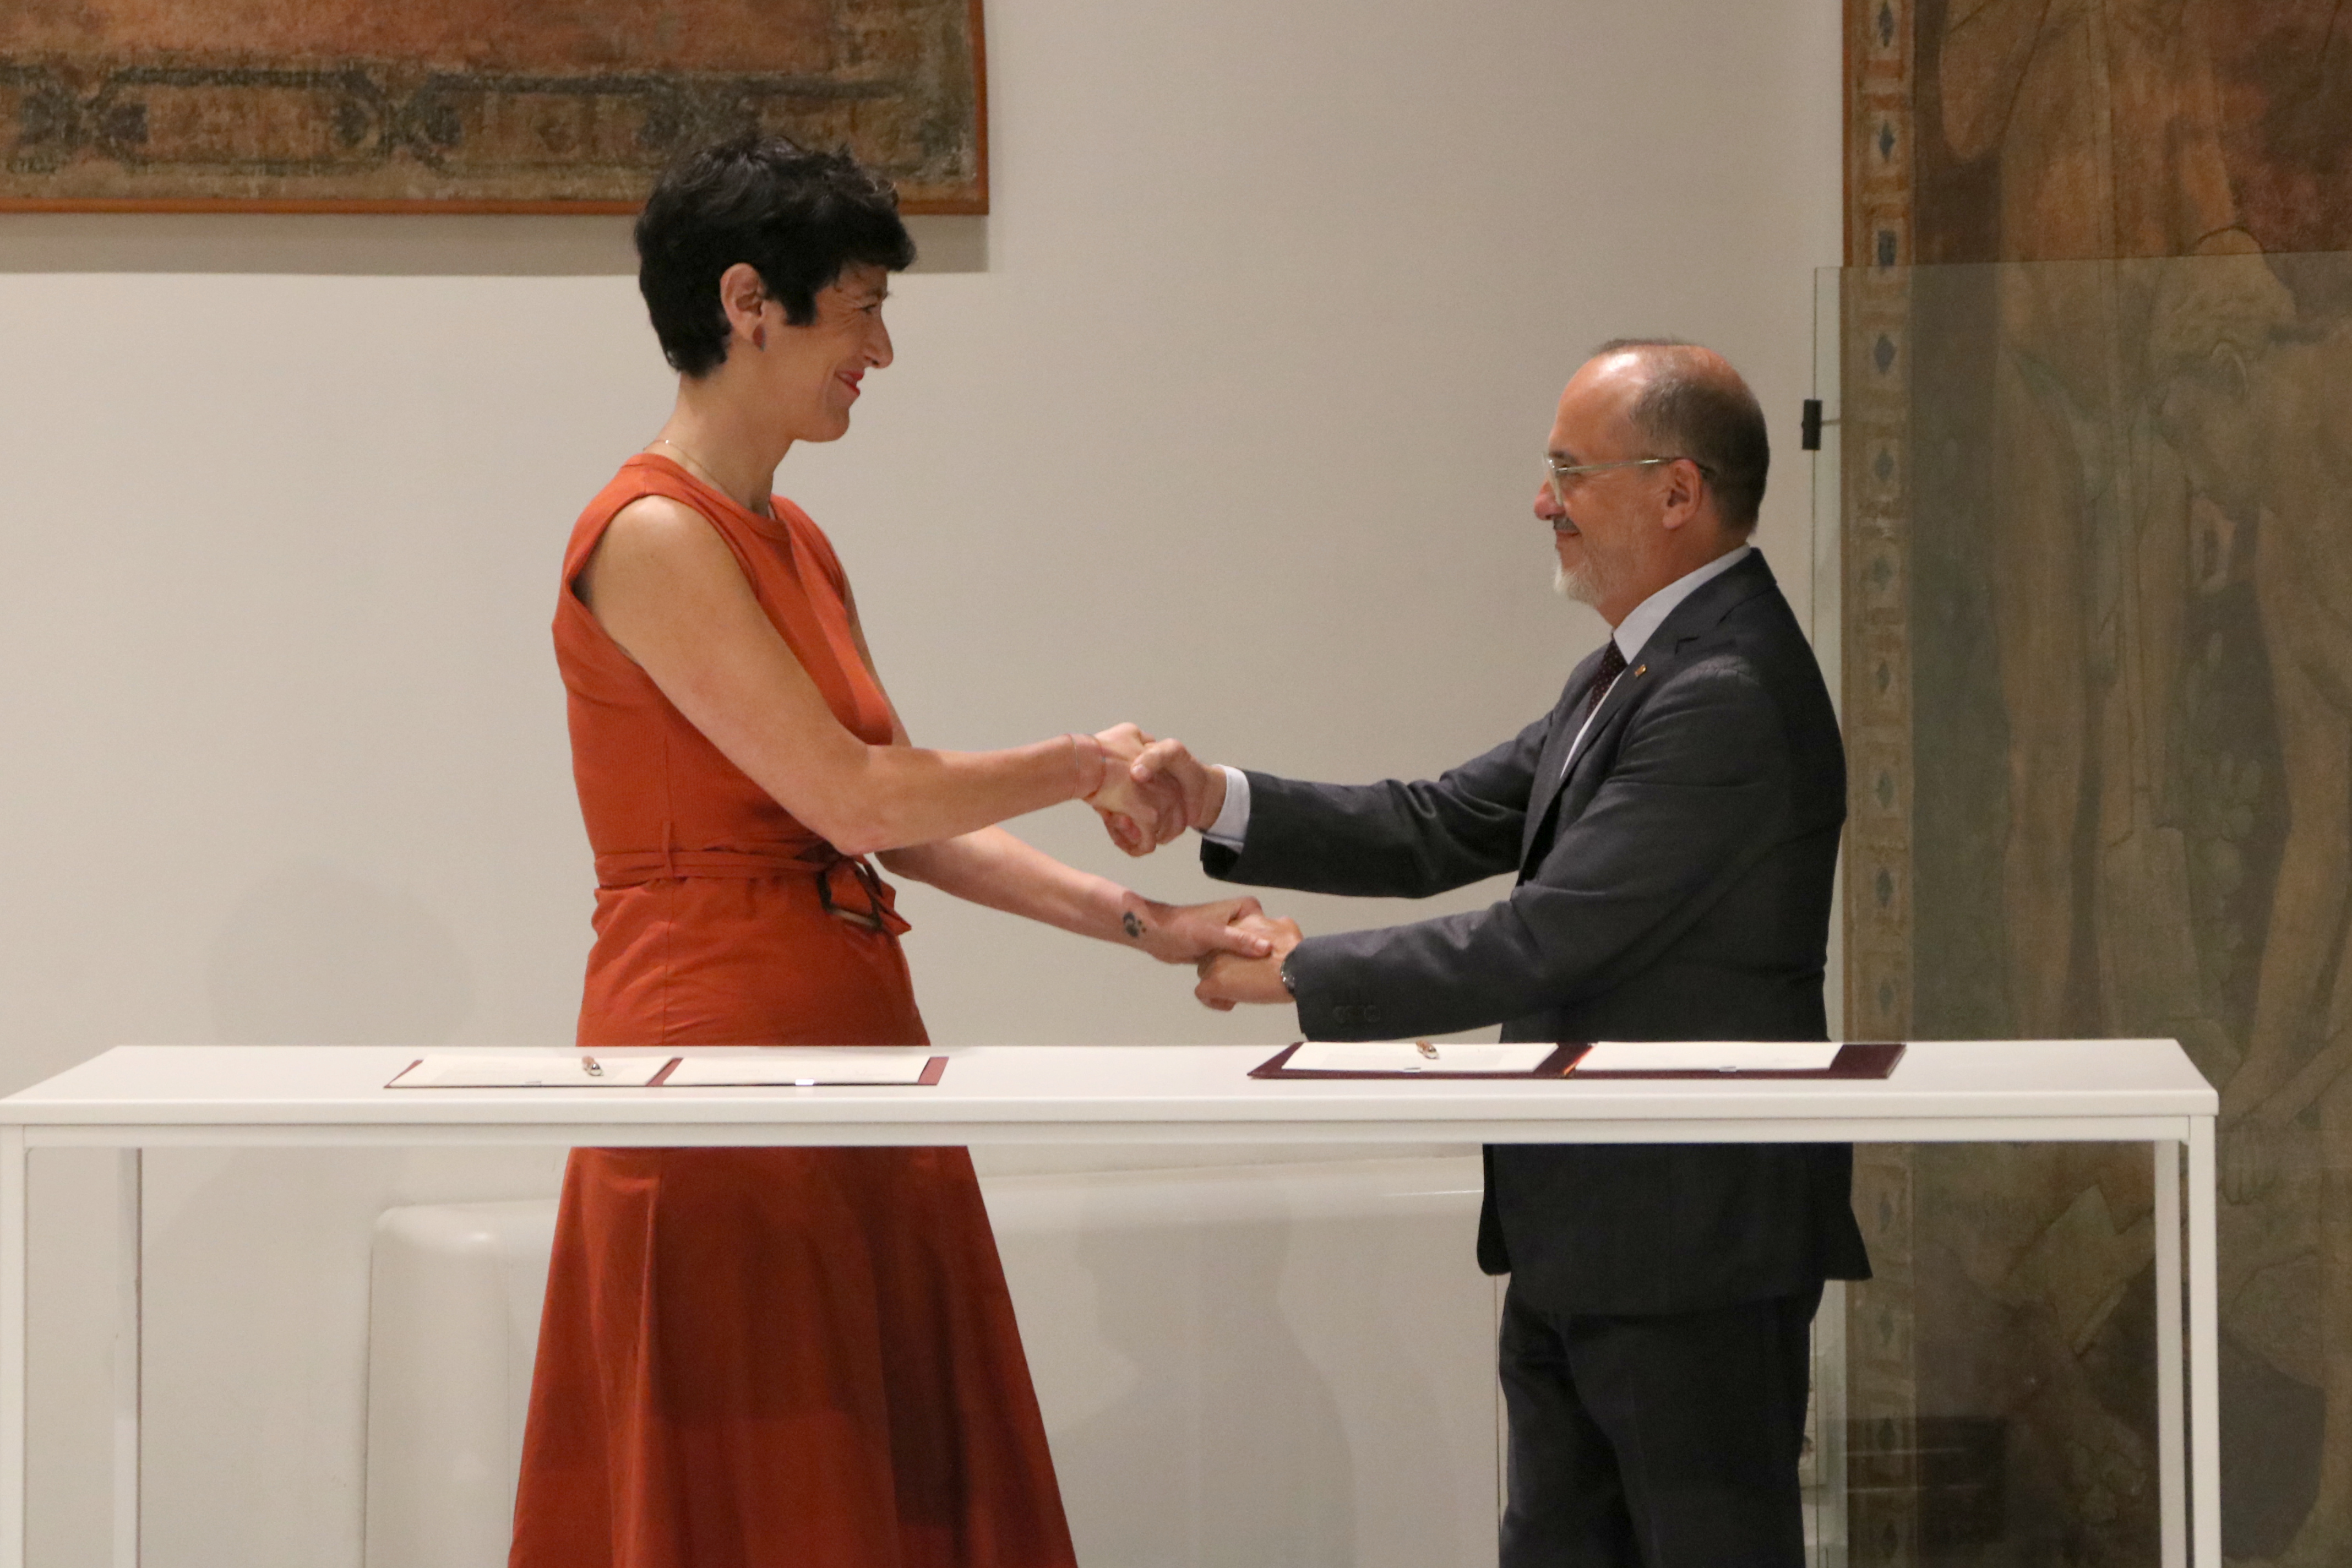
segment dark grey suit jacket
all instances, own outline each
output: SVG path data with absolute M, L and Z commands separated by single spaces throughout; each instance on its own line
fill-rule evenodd
M 1501 1023 L 1504 1040 L 1824 1039 L 1823 974 L 1832 880 L 1844 815 L 1843 751 L 1817 662 L 1761 556 L 1754 554 L 1690 595 L 1669 616 L 1609 693 L 1571 758 L 1595 654 L 1577 668 L 1554 710 L 1504 744 L 1431 782 L 1328 786 L 1250 773 L 1251 817 L 1242 850 L 1203 845 L 1209 874 L 1236 882 L 1348 895 L 1423 897 L 1516 868 L 1519 882 L 1507 899 L 1476 912 L 1303 941 L 1290 961 L 1305 1036 L 1342 1040 L 1424 1036 Z M 1478 1258 L 1534 1304 L 1557 1311 L 1640 1314 L 1692 1310 L 1809 1289 L 1824 1278 L 1866 1278 L 1868 1262 L 1849 1205 L 1851 1149 L 1832 1145 L 1516 1145 L 1490 1148 Z

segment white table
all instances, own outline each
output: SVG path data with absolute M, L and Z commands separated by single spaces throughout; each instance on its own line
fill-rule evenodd
M 945 1079 L 934 1088 L 689 1089 L 385 1090 L 381 1086 L 420 1053 L 402 1047 L 123 1047 L 0 1102 L 0 1568 L 23 1568 L 26 1484 L 26 1161 L 32 1147 L 99 1146 L 122 1150 L 114 1526 L 118 1568 L 138 1563 L 141 1151 L 154 1146 L 530 1144 L 566 1146 L 786 1144 L 1969 1142 L 2147 1142 L 2154 1146 L 2162 1561 L 2166 1568 L 2221 1568 L 2215 1210 L 2215 1093 L 2171 1040 L 1916 1043 L 1888 1080 L 1794 1079 L 1261 1081 L 1245 1074 L 1271 1052 L 1265 1047 L 993 1047 L 951 1049 Z M 2188 1145 L 2188 1320 L 2184 1444 L 2180 1147 Z

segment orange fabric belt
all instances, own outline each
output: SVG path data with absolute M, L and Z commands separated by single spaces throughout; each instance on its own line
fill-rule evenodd
M 813 839 L 805 843 L 756 850 L 706 850 L 662 849 L 600 854 L 594 858 L 599 888 L 618 889 L 661 879 L 754 879 L 804 872 L 815 876 L 821 900 L 828 912 L 853 925 L 898 935 L 911 928 L 895 909 L 895 890 L 866 858 L 846 857 L 827 842 Z

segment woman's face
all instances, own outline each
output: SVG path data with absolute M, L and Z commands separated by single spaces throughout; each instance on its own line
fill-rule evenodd
M 735 351 L 754 361 L 762 390 L 793 440 L 832 441 L 845 434 L 862 378 L 868 369 L 888 365 L 894 357 L 890 338 L 881 315 L 889 277 L 881 267 L 852 267 L 815 296 L 815 318 L 806 325 L 789 324 L 781 305 L 769 300 L 761 306 L 765 348 L 738 342 Z

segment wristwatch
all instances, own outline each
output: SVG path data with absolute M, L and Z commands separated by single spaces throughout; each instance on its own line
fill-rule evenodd
M 1278 977 L 1284 988 L 1295 1001 L 1297 997 L 1297 983 L 1292 965 L 1294 957 L 1290 954 L 1286 954 L 1278 969 Z

